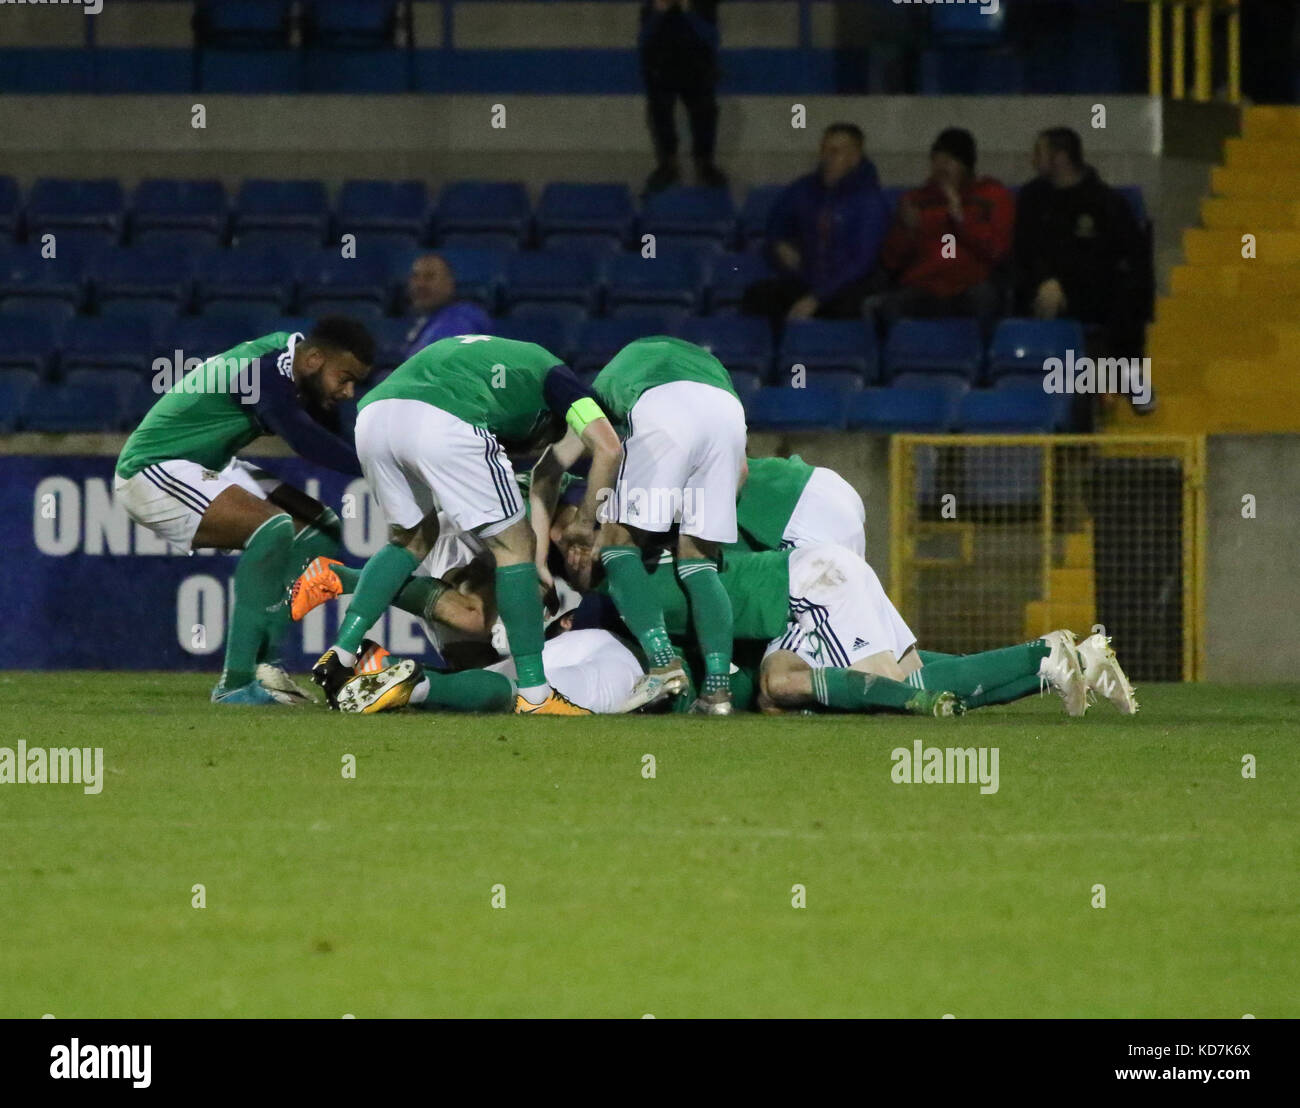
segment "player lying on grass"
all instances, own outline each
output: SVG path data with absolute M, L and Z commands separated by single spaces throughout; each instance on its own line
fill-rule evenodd
M 342 317 L 326 317 L 307 334 L 277 332 L 246 342 L 197 366 L 161 396 L 127 440 L 116 464 L 115 492 L 131 518 L 167 541 L 172 549 L 192 553 L 195 548 L 243 550 L 234 575 L 235 597 L 227 629 L 224 668 L 211 700 L 221 704 L 277 704 L 310 700 L 284 673 L 278 650 L 290 619 L 285 591 L 307 563 L 338 550 L 340 535 L 337 514 L 315 500 L 233 456 L 261 435 L 276 434 L 306 460 L 350 475 L 362 474 L 352 443 L 338 433 L 332 411 L 370 374 L 374 342 L 362 324 Z
M 837 544 L 865 558 L 865 509 L 860 496 L 844 478 L 829 468 L 811 466 L 796 455 L 788 458 L 748 458 L 748 476 L 740 491 L 737 504 L 738 536 L 737 545 L 753 551 L 774 550 L 817 544 Z
M 554 690 L 546 676 L 542 654 L 543 626 L 537 544 L 502 441 L 520 448 L 554 442 L 550 463 L 566 469 L 589 451 L 592 455 L 589 494 L 578 511 L 584 532 L 595 531 L 599 489 L 612 487 L 623 455 L 616 433 L 589 390 L 552 353 L 534 344 L 480 335 L 467 335 L 437 341 L 404 363 L 360 401 L 356 430 L 357 447 L 365 477 L 388 522 L 391 542 L 366 562 L 336 640 L 313 669 L 313 679 L 325 689 L 329 703 L 354 672 L 364 634 L 393 601 L 438 539 L 440 510 L 459 529 L 483 541 L 495 564 L 493 594 L 520 677 L 516 712 L 567 715 L 587 713 Z

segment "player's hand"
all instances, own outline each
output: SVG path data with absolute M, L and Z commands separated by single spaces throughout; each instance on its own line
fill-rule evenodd
M 805 320 L 811 318 L 816 312 L 820 305 L 816 297 L 811 294 L 806 294 L 794 303 L 787 314 L 787 320 Z
M 1049 278 L 1038 287 L 1033 304 L 1033 313 L 1036 318 L 1043 319 L 1052 319 L 1064 314 L 1067 304 L 1067 299 L 1063 288 L 1058 280 L 1054 278 Z
M 541 587 L 544 595 L 553 591 L 555 587 L 553 577 L 548 568 L 544 558 L 540 558 L 536 563 L 536 568 L 539 581 Z
M 797 248 L 789 242 L 783 241 L 778 241 L 773 248 L 774 255 L 781 266 L 792 271 L 798 271 L 801 264 L 801 257 Z

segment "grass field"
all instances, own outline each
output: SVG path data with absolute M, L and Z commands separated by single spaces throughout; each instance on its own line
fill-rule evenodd
M 876 717 L 549 720 L 407 714 L 361 719 L 311 710 L 216 709 L 206 702 L 210 678 L 172 674 L 0 674 L 1 746 L 104 746 L 105 786 L 93 797 L 76 785 L 0 785 L 0 1017 L 584 1016 L 1219 1017 L 1300 1015 L 1297 950 L 1300 688 L 1146 687 L 1140 716 L 1124 719 L 1102 704 L 1082 720 L 1066 720 L 1054 696 L 950 721 Z M 918 739 L 929 745 L 998 747 L 1000 787 L 893 784 L 890 751 Z M 1242 779 L 1242 755 L 1257 757 L 1258 779 Z M 791 907 L 793 885 L 806 886 L 806 908 Z M 347 753 L 357 756 L 355 780 L 340 773 Z M 193 885 L 205 886 L 206 908 L 191 907 Z M 644 753 L 657 759 L 655 778 L 641 776 Z M 495 884 L 506 886 L 506 907 L 491 907 Z M 1105 885 L 1106 907 L 1092 908 L 1094 884 Z

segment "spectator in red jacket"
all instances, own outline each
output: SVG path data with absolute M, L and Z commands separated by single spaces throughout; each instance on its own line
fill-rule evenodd
M 1014 222 L 1014 201 L 1011 192 L 995 179 L 975 176 L 976 143 L 967 130 L 952 128 L 942 131 L 931 148 L 931 175 L 926 184 L 903 195 L 896 221 L 882 249 L 881 264 L 896 277 L 899 288 L 877 300 L 877 312 L 888 325 L 900 317 L 977 316 L 987 330 L 998 310 L 1000 298 L 994 275 L 1010 254 Z

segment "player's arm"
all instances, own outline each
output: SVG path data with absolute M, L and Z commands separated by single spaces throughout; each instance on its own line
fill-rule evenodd
M 324 428 L 305 411 L 291 382 L 271 367 L 262 373 L 258 398 L 254 406 L 257 418 L 264 428 L 283 439 L 296 454 L 313 463 L 353 476 L 362 476 L 362 470 L 353 445 L 343 437 Z

